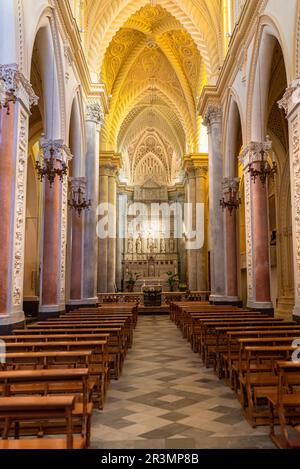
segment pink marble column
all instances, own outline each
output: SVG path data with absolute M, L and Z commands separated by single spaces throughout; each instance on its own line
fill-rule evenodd
M 255 184 L 252 180 L 252 196 L 253 210 L 252 214 L 253 220 L 253 241 L 254 245 L 255 267 L 256 300 L 258 302 L 270 302 L 270 271 L 269 248 L 269 237 L 268 216 L 267 185 L 263 185 L 260 179 L 257 177 Z M 255 168 L 259 169 L 259 163 L 253 163 Z
M 79 216 L 78 212 L 74 209 L 71 209 L 71 229 L 72 233 L 71 238 L 71 270 L 70 293 L 70 303 L 78 303 L 78 301 L 82 300 L 83 290 L 82 279 L 83 275 L 83 230 L 85 213 L 83 210 Z M 86 184 L 85 178 L 81 177 L 76 178 L 71 178 L 70 183 L 71 187 L 71 191 L 81 188 L 83 196 L 85 196 Z
M 226 246 L 227 268 L 227 295 L 230 297 L 237 297 L 238 295 L 237 263 L 236 224 L 236 214 L 234 210 L 231 216 L 227 209 L 225 217 L 226 235 Z
M 28 125 L 31 106 L 35 105 L 39 102 L 29 82 L 20 71 L 17 64 L 0 65 L 0 96 L 2 108 L 0 110 L 0 211 L 1 215 L 0 228 L 0 332 L 4 334 L 10 331 L 14 325 L 24 322 L 23 301 L 23 280 L 26 209 L 27 156 L 28 146 Z
M 51 188 L 49 182 L 46 178 L 45 185 L 44 221 L 43 240 L 43 260 L 42 283 L 42 292 L 41 305 L 57 305 L 59 296 L 58 272 L 59 264 L 59 246 L 60 212 L 60 181 L 56 178 Z
M 0 109 L 0 211 L 1 215 L 0 232 L 1 253 L 0 258 L 0 314 L 6 314 L 7 308 L 9 289 L 8 283 L 9 279 L 10 259 L 10 250 L 12 230 L 12 217 L 11 217 L 13 206 L 14 172 L 15 172 L 14 161 L 14 144 L 16 137 L 14 132 L 15 110 L 15 105 L 10 106 L 10 113 L 8 116 L 5 108 Z
M 41 287 L 40 318 L 46 318 L 52 315 L 56 315 L 65 309 L 65 283 L 66 261 L 66 235 L 67 213 L 67 176 L 64 176 L 63 183 L 57 176 L 51 188 L 47 178 L 45 178 L 44 185 L 43 240 L 42 255 L 42 264 Z M 61 161 L 67 164 L 71 156 L 68 149 L 61 140 L 53 140 L 41 139 L 41 147 L 45 160 L 50 158 L 50 149 L 54 148 L 54 154 L 56 158 L 56 167 L 61 167 Z
M 254 169 L 260 170 L 261 152 L 263 151 L 267 152 L 271 150 L 272 146 L 269 140 L 265 142 L 251 142 L 245 149 L 241 158 L 244 166 L 245 204 L 247 271 L 247 307 L 254 308 L 260 310 L 273 310 L 270 293 L 270 266 L 269 243 L 268 210 L 268 201 L 267 180 L 265 186 L 257 176 L 255 183 L 251 177 L 249 170 L 250 166 Z
M 238 278 L 237 273 L 238 263 L 237 240 L 236 211 L 235 207 L 230 213 L 228 206 L 225 210 L 225 242 L 226 264 L 226 293 L 228 301 L 238 301 Z M 230 190 L 232 190 L 232 194 L 234 194 L 237 201 L 239 198 L 239 178 L 225 178 L 223 181 L 223 187 L 224 199 L 227 203 L 230 199 Z

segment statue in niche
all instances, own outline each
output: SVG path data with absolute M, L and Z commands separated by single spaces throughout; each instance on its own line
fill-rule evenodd
M 133 252 L 133 242 L 132 238 L 129 238 L 128 241 L 128 245 L 127 247 L 128 253 L 132 254 Z
M 168 238 L 165 242 L 165 251 L 166 253 L 170 253 L 170 248 L 169 241 Z
M 175 239 L 171 238 L 169 244 L 169 252 L 172 253 L 174 252 L 174 240 Z
M 154 249 L 154 243 L 152 238 L 149 238 L 148 241 L 148 252 L 152 253 Z
M 154 243 L 154 252 L 157 253 L 158 253 L 158 240 L 156 239 Z
M 136 252 L 139 254 L 143 253 L 142 252 L 142 245 L 141 236 L 139 235 L 138 239 L 137 237 L 136 246 Z
M 160 249 L 161 247 L 161 253 L 165 253 L 166 251 L 166 245 L 165 240 L 163 237 L 161 240 L 161 244 Z

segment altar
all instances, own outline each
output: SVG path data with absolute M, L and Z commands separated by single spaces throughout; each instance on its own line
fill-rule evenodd
M 143 286 L 142 289 L 144 296 L 144 306 L 147 307 L 153 307 L 158 306 L 160 307 L 162 303 L 162 289 L 160 286 L 156 286 L 152 285 L 147 287 Z
M 126 287 L 126 280 L 131 276 L 135 276 L 135 283 L 133 287 L 133 291 L 138 292 L 142 292 L 143 287 L 153 286 L 154 287 L 161 287 L 163 292 L 169 290 L 168 280 L 170 273 L 173 275 L 178 275 L 179 271 L 178 241 L 175 237 L 174 213 L 171 213 L 170 218 L 165 219 L 158 213 L 157 217 L 149 216 L 151 214 L 151 203 L 155 202 L 168 203 L 168 193 L 167 188 L 161 187 L 152 182 L 149 182 L 142 187 L 136 187 L 134 193 L 133 202 L 138 203 L 143 203 L 145 207 L 149 207 L 148 214 L 144 218 L 140 217 L 140 223 L 135 228 L 134 232 L 132 232 L 132 222 L 134 218 L 127 209 L 126 223 L 126 234 L 124 250 L 123 271 L 124 284 Z

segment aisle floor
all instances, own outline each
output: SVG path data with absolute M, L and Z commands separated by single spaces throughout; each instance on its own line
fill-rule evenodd
M 229 388 L 215 376 L 212 370 L 203 367 L 200 357 L 192 352 L 190 346 L 167 316 L 141 316 L 135 333 L 133 347 L 128 353 L 122 375 L 119 381 L 111 381 L 104 412 L 96 411 L 93 416 L 92 429 L 92 448 L 117 448 L 176 449 L 275 448 L 268 436 L 268 427 L 251 428 L 243 416 L 240 405 Z

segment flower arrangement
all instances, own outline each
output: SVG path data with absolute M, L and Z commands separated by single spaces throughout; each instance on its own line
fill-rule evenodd
M 169 287 L 170 291 L 173 292 L 175 286 L 178 281 L 178 277 L 177 274 L 172 273 L 174 272 L 169 271 L 168 273 L 167 271 L 168 280 L 167 280 Z

